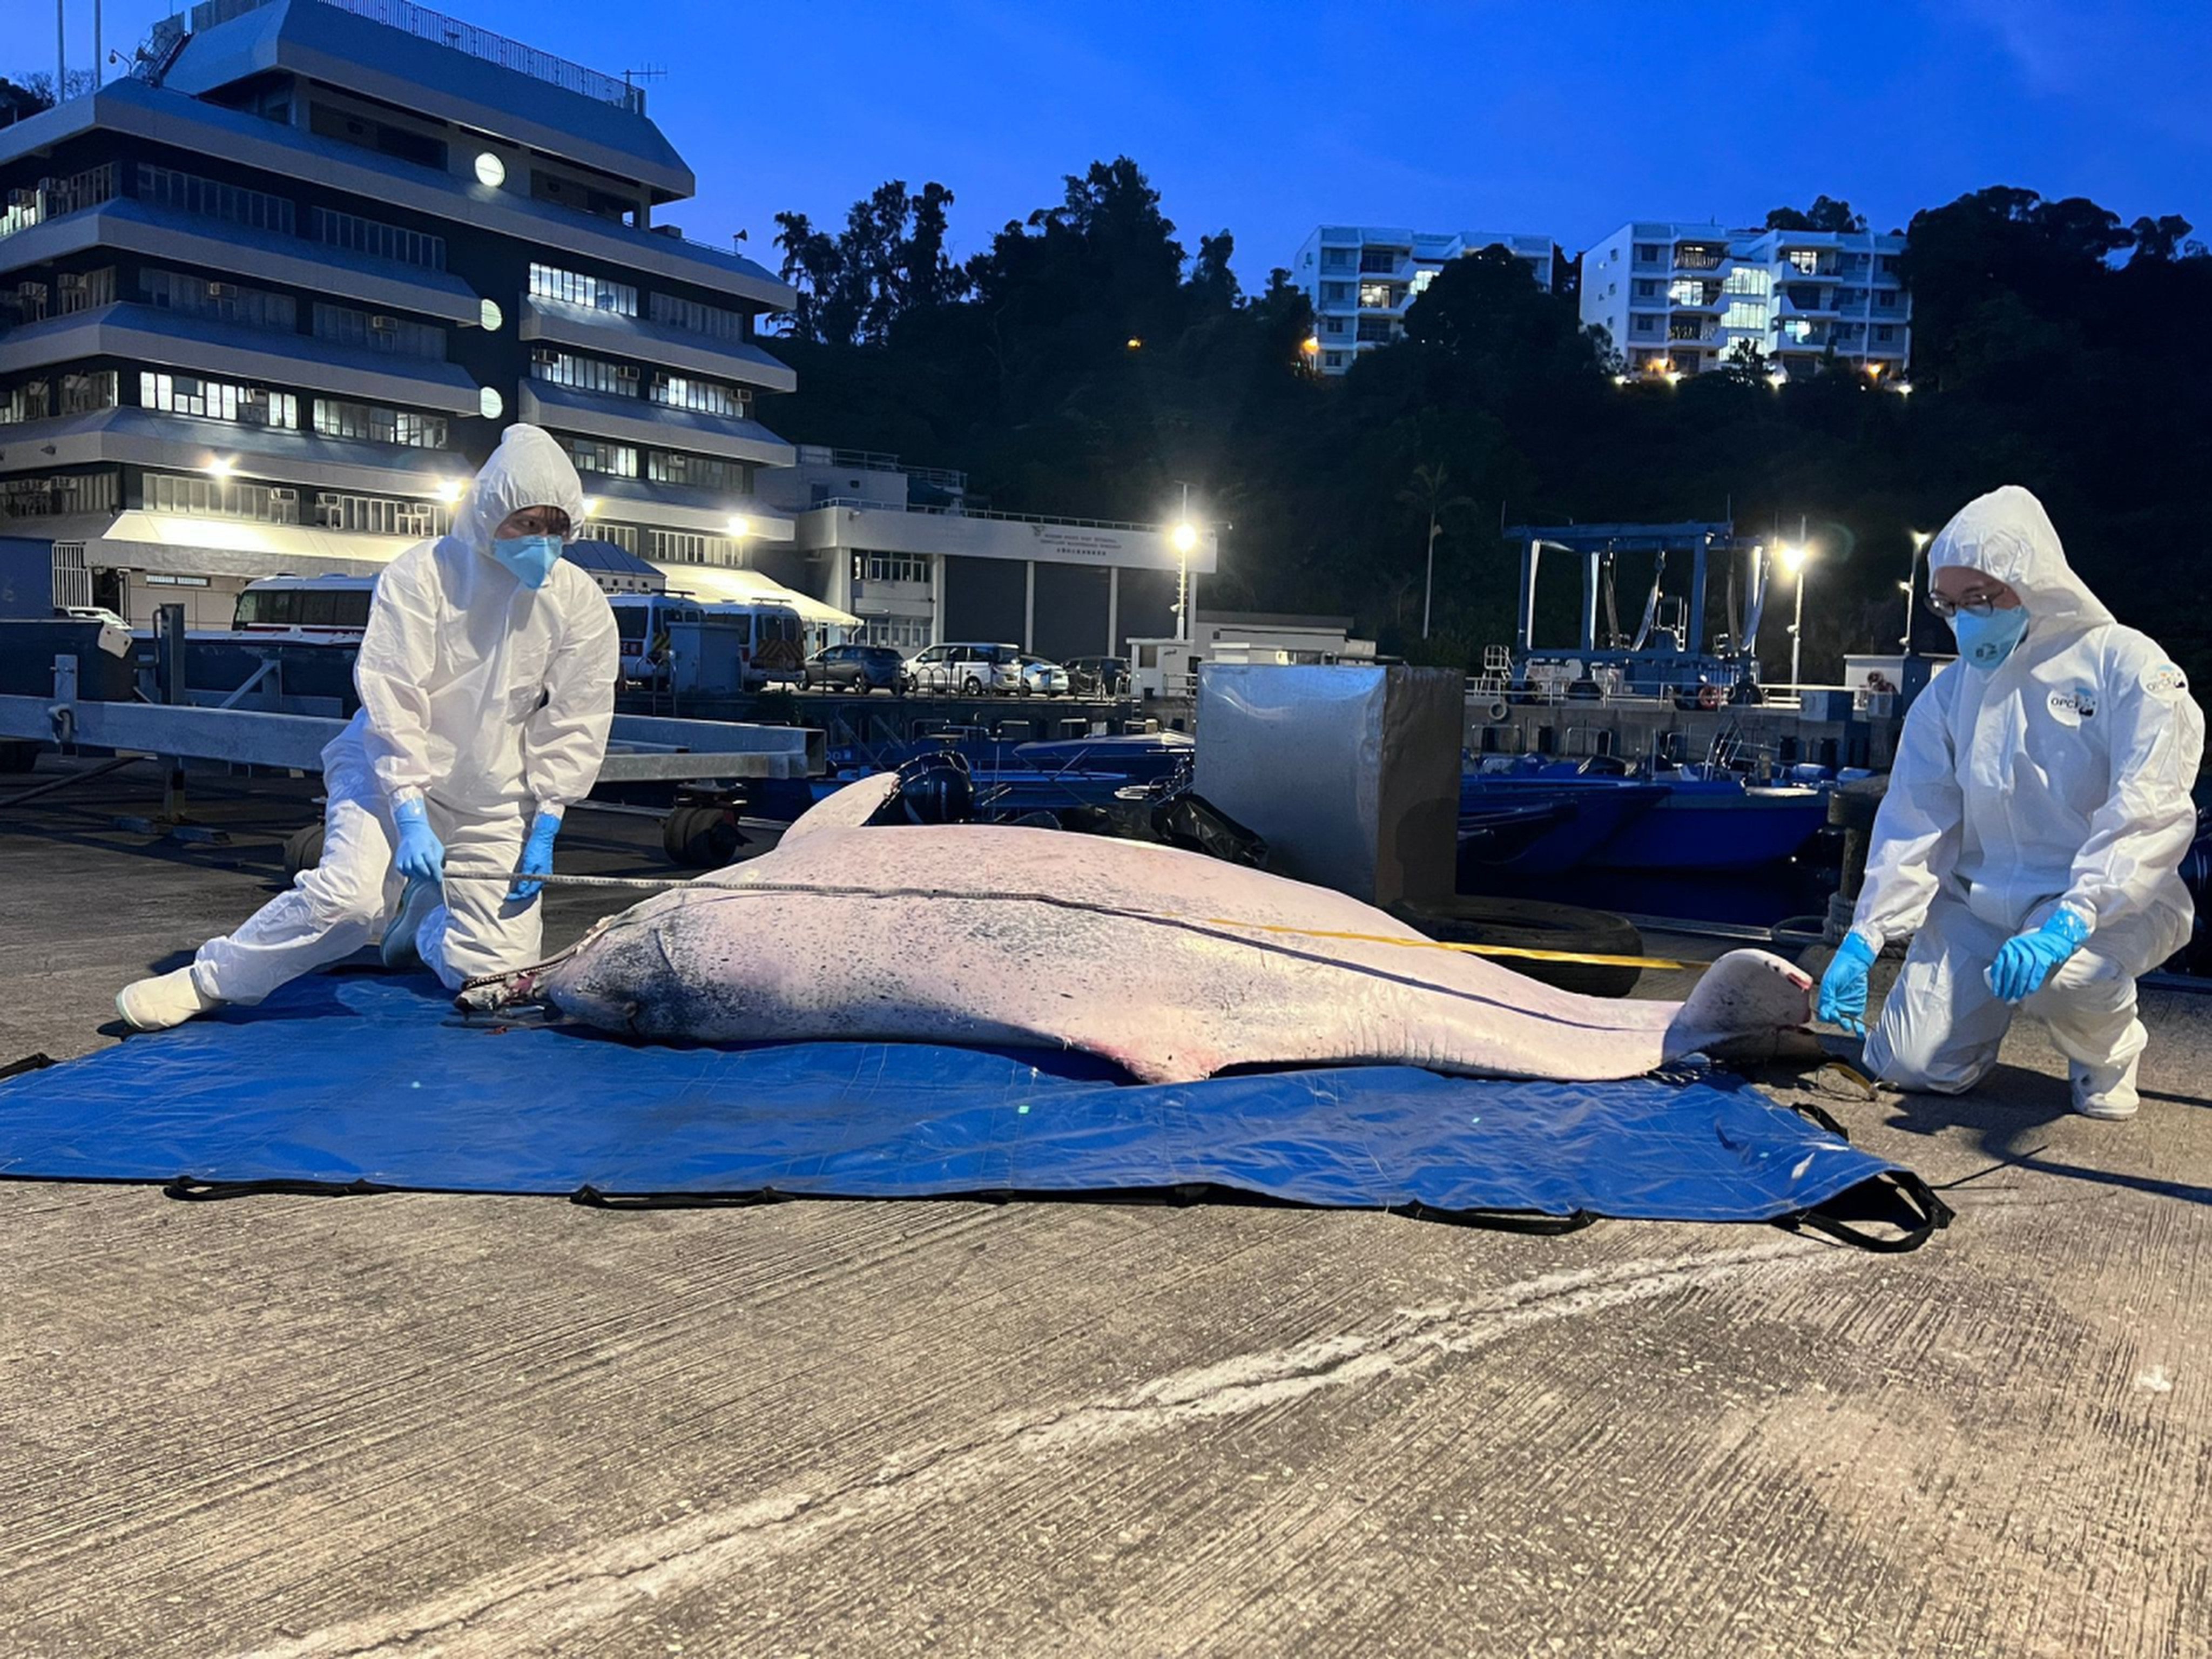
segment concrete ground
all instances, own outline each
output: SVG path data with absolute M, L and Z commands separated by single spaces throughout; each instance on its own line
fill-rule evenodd
M 400 1195 L 176 1204 L 150 1188 L 0 1182 L 0 1651 L 9 1655 L 742 1654 L 2206 1655 L 2212 1637 L 2212 1001 L 2154 997 L 2142 1115 L 2119 1126 L 2069 1117 L 2057 1057 L 2024 1029 L 1989 1087 L 1965 1100 L 1820 1097 L 1862 1142 L 1954 1188 L 1957 1224 L 1915 1255 L 1872 1255 L 1769 1229 L 1607 1223 L 1562 1239 L 1517 1237 L 1352 1212 L 1037 1205 L 795 1203 L 755 1210 L 601 1213 L 558 1201 Z M 281 880 L 277 838 L 313 815 L 305 785 L 201 785 L 196 808 L 230 843 L 182 847 L 110 822 L 149 804 L 150 768 L 0 816 L 0 1063 L 37 1049 L 64 1059 L 109 1043 L 114 988 L 247 914 Z M 566 868 L 654 873 L 649 824 L 592 814 L 562 838 Z M 609 901 L 555 892 L 549 938 L 565 939 Z

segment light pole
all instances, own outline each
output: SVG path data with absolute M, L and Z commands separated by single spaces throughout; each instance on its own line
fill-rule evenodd
M 1905 614 L 1904 630 L 1900 639 L 1901 653 L 1910 656 L 1911 652 L 1918 562 L 1923 551 L 1931 538 L 1929 532 L 1909 532 L 1911 544 L 1911 557 L 1907 580 L 1901 584 L 1905 595 Z
M 1793 620 L 1789 630 L 1791 641 L 1790 687 L 1802 697 L 1800 678 L 1802 611 L 1805 583 L 1804 568 L 1811 556 L 1811 549 L 1802 542 L 1795 544 L 1785 544 L 1778 549 L 1778 556 L 1792 577 L 1796 586 L 1793 611 Z
M 1426 544 L 1426 572 L 1425 579 L 1422 639 L 1425 641 L 1430 638 L 1433 576 L 1434 542 L 1441 532 L 1441 526 L 1437 523 L 1435 508 L 1431 507 Z
M 1195 549 L 1198 539 L 1197 530 L 1189 520 L 1189 485 L 1183 483 L 1181 516 L 1170 532 L 1170 540 L 1178 557 L 1178 585 L 1176 607 L 1178 640 L 1186 642 L 1190 639 L 1188 599 L 1189 555 Z

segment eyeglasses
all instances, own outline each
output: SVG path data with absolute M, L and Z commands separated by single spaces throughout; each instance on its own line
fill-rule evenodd
M 1929 610 L 1948 622 L 1961 611 L 1976 617 L 1988 617 L 1996 607 L 1994 596 L 1983 594 L 1956 601 L 1941 594 L 1930 593 L 1926 601 Z

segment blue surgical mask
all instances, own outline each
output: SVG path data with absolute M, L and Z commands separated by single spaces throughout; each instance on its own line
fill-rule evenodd
M 526 587 L 534 591 L 544 587 L 562 556 L 562 538 L 553 534 L 494 540 L 491 544 L 492 556 Z
M 1994 670 L 2010 654 L 2024 635 L 2030 618 L 2025 607 L 1992 610 L 1985 616 L 1961 610 L 1950 620 L 1964 662 L 1984 672 Z

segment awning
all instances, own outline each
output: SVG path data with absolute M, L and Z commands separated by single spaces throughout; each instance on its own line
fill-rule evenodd
M 671 591 L 686 592 L 707 602 L 749 604 L 769 600 L 789 605 L 810 626 L 860 627 L 861 619 L 801 592 L 786 587 L 758 570 L 652 562 L 666 576 Z
M 92 567 L 173 574 L 257 578 L 280 575 L 372 575 L 422 538 L 333 532 L 313 527 L 133 511 L 120 513 L 102 533 L 86 541 L 87 561 Z

